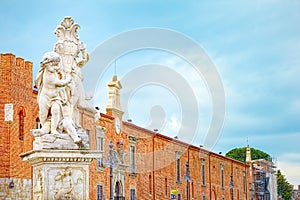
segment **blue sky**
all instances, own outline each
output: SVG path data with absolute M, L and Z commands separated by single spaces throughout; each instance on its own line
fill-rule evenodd
M 79 36 L 86 44 L 88 51 L 92 54 L 102 43 L 118 34 L 135 29 L 147 27 L 164 28 L 175 31 L 190 38 L 199 44 L 206 52 L 214 63 L 223 82 L 226 100 L 226 112 L 224 125 L 219 139 L 212 150 L 216 152 L 222 151 L 224 153 L 233 148 L 245 146 L 247 137 L 251 146 L 262 150 L 277 158 L 278 164 L 280 168 L 292 184 L 296 185 L 300 184 L 300 150 L 298 144 L 300 140 L 300 91 L 299 87 L 300 65 L 300 1 L 293 0 L 283 1 L 272 0 L 260 1 L 240 1 L 236 0 L 224 1 L 158 1 L 154 0 L 150 1 L 135 0 L 127 1 L 53 1 L 49 2 L 37 1 L 31 1 L 1 0 L 0 5 L 0 22 L 1 32 L 0 53 L 11 52 L 34 63 L 34 74 L 39 68 L 39 62 L 45 52 L 52 50 L 56 37 L 53 33 L 55 28 L 65 16 L 72 16 L 75 21 L 80 24 Z M 156 50 L 143 50 L 124 55 L 117 60 L 117 73 L 120 78 L 124 78 L 142 65 L 154 63 L 164 65 L 180 74 L 189 85 L 196 97 L 197 105 L 189 105 L 187 109 L 194 110 L 198 106 L 199 113 L 196 117 L 199 125 L 198 130 L 192 142 L 196 145 L 202 144 L 210 122 L 212 114 L 211 98 L 205 82 L 202 78 L 198 76 L 190 65 L 176 55 Z M 129 111 L 125 116 L 132 119 L 138 125 L 151 128 L 151 109 L 165 117 L 165 124 L 154 124 L 164 133 L 174 137 L 183 117 L 194 117 L 182 115 L 184 105 L 180 105 L 181 100 L 170 88 L 157 84 L 143 85 L 134 91 L 127 106 Z M 108 66 L 102 76 L 98 78 L 98 83 L 94 101 L 104 112 L 107 96 L 107 90 L 106 85 L 115 70 L 113 64 Z M 94 74 L 85 74 L 86 79 Z M 126 91 L 126 85 L 122 85 Z

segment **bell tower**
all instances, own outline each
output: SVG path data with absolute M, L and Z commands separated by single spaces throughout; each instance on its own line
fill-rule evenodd
M 251 163 L 251 147 L 250 149 L 249 145 L 247 145 L 246 150 L 246 163 L 249 164 Z
M 120 82 L 117 78 L 117 75 L 114 75 L 112 79 L 108 84 L 109 91 L 108 92 L 108 102 L 106 108 L 106 113 L 111 116 L 119 118 L 122 122 L 122 117 L 124 113 L 121 106 L 120 99 L 120 90 L 122 87 L 122 86 Z

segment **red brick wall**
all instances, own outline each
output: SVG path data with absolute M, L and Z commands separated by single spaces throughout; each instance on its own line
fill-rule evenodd
M 248 188 L 250 182 L 249 169 L 247 165 L 208 151 L 139 127 L 127 122 L 122 122 L 121 134 L 116 134 L 114 127 L 114 118 L 108 115 L 101 114 L 101 118 L 98 124 L 106 128 L 104 150 L 107 155 L 109 149 L 108 144 L 111 139 L 116 150 L 118 142 L 123 142 L 123 148 L 128 153 L 130 144 L 129 141 L 129 136 L 133 136 L 137 139 L 136 144 L 136 156 L 137 172 L 136 176 L 130 176 L 128 167 L 125 173 L 124 193 L 127 200 L 130 196 L 130 189 L 135 187 L 137 198 L 145 200 L 169 199 L 170 191 L 176 189 L 181 193 L 182 199 L 186 199 L 185 163 L 189 160 L 190 170 L 190 174 L 193 181 L 189 183 L 190 189 L 190 199 L 202 199 L 202 195 L 206 195 L 206 199 L 221 199 L 223 195 L 225 199 L 230 199 L 230 192 L 229 188 L 230 180 L 230 174 L 233 173 L 234 189 L 234 199 L 249 199 L 249 192 L 244 193 L 243 188 L 243 171 L 246 171 L 247 182 L 246 185 Z M 32 149 L 32 137 L 30 133 L 30 129 L 35 128 L 35 120 L 38 114 L 38 108 L 36 98 L 37 93 L 32 90 L 32 63 L 25 61 L 21 58 L 17 58 L 12 54 L 0 54 L 0 90 L 2 94 L 0 101 L 0 168 L 0 178 L 10 177 L 31 178 L 31 168 L 29 164 L 21 161 L 19 154 L 28 151 Z M 90 199 L 95 199 L 96 195 L 96 184 L 99 183 L 104 186 L 105 199 L 109 199 L 109 170 L 106 166 L 102 171 L 96 171 L 96 160 L 90 166 Z M 84 129 L 89 129 L 90 133 L 91 149 L 96 149 L 96 140 L 94 118 L 92 114 L 85 111 L 81 111 L 82 120 L 81 123 Z M 25 121 L 24 140 L 19 140 L 19 119 L 18 112 L 21 107 L 24 107 L 26 114 Z M 4 121 L 4 104 L 11 103 L 14 105 L 14 121 L 10 123 Z M 181 183 L 176 183 L 176 150 L 181 152 L 180 170 L 181 172 Z M 205 159 L 206 186 L 202 186 L 201 169 L 201 158 Z M 224 189 L 221 188 L 220 164 L 224 163 Z M 125 162 L 129 163 L 129 153 Z
M 8 122 L 4 122 L 4 106 L 6 103 L 10 103 L 10 99 L 11 95 L 10 91 L 11 75 L 12 68 L 10 66 L 13 64 L 14 60 L 14 55 L 10 54 L 0 54 L 0 71 L 1 75 L 0 80 L 0 89 L 1 93 L 0 104 L 0 154 L 0 161 L 1 159 L 0 166 L 1 170 L 0 171 L 0 177 L 9 177 L 9 173 L 10 169 L 9 167 L 10 163 L 10 135 L 9 130 L 10 125 Z
M 0 64 L 1 68 L 1 88 L 0 90 L 2 94 L 0 105 L 0 117 L 1 123 L 0 127 L 1 135 L 0 143 L 1 147 L 0 149 L 1 163 L 0 177 L 10 177 L 31 178 L 31 166 L 28 164 L 21 161 L 19 154 L 28 151 L 32 149 L 32 137 L 29 130 L 33 128 L 33 110 L 36 105 L 33 101 L 32 82 L 32 63 L 20 58 L 16 58 L 15 55 L 9 53 L 7 54 L 1 54 Z M 13 122 L 4 122 L 4 103 L 12 103 L 14 107 L 14 111 Z M 19 117 L 18 113 L 22 106 L 24 108 L 26 115 L 24 119 L 24 140 L 19 140 Z
M 117 142 L 122 140 L 124 144 L 124 149 L 128 154 L 129 148 L 129 136 L 133 136 L 137 138 L 136 146 L 137 172 L 136 176 L 130 176 L 127 169 L 125 183 L 125 197 L 129 200 L 131 188 L 136 188 L 136 194 L 138 199 L 161 199 L 170 199 L 170 190 L 178 190 L 181 194 L 182 199 L 186 199 L 186 182 L 184 178 L 186 167 L 185 168 L 186 161 L 189 161 L 192 182 L 189 183 L 190 199 L 202 199 L 203 194 L 208 199 L 231 199 L 230 186 L 230 174 L 233 174 L 234 191 L 233 189 L 234 199 L 249 199 L 249 192 L 244 193 L 243 178 L 243 170 L 246 174 L 246 182 L 247 192 L 250 181 L 249 172 L 249 167 L 242 163 L 208 151 L 198 147 L 192 146 L 176 140 L 139 127 L 127 122 L 123 122 L 121 134 L 116 134 L 114 130 L 114 121 L 112 117 L 103 114 L 99 124 L 107 128 L 106 137 L 106 147 L 111 138 L 115 147 Z M 92 168 L 94 178 L 91 185 L 93 189 L 96 182 L 100 182 L 104 184 L 105 192 L 105 198 L 109 199 L 109 172 L 107 168 L 105 172 L 97 172 Z M 182 152 L 181 159 L 181 183 L 176 183 L 176 171 L 175 154 L 176 150 Z M 205 159 L 206 186 L 202 186 L 201 165 L 201 158 Z M 221 163 L 224 163 L 224 189 L 221 188 L 221 175 L 220 171 Z M 95 196 L 96 188 L 95 191 L 91 192 L 93 198 Z M 130 161 L 127 155 L 127 164 Z M 105 147 L 106 153 L 109 149 Z

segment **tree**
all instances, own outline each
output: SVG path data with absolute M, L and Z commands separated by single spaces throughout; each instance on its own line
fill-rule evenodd
M 224 155 L 227 157 L 229 157 L 234 159 L 245 163 L 246 159 L 246 147 L 242 147 L 244 148 L 236 148 L 229 151 Z M 271 160 L 271 159 L 270 155 L 262 151 L 257 149 L 251 148 L 251 156 L 252 160 L 260 159 Z
M 280 197 L 284 199 L 284 200 L 288 200 L 292 199 L 292 195 L 293 187 L 286 179 L 284 175 L 282 174 L 280 170 L 278 170 L 277 173 L 277 185 L 278 197 Z

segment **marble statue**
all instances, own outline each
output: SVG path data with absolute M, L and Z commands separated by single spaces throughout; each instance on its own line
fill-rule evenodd
M 25 192 L 31 194 L 33 198 L 23 198 L 21 199 L 45 200 L 63 200 L 67 199 L 78 200 L 85 200 L 89 199 L 89 185 L 90 179 L 89 172 L 92 161 L 96 159 L 103 159 L 103 151 L 90 149 L 90 144 L 89 131 L 84 129 L 80 124 L 79 111 L 94 115 L 95 124 L 94 125 L 97 133 L 104 134 L 105 128 L 97 125 L 100 117 L 99 109 L 94 109 L 90 104 L 84 90 L 82 82 L 83 78 L 81 68 L 88 60 L 88 55 L 84 43 L 79 41 L 77 33 L 79 25 L 75 24 L 70 17 L 66 17 L 56 29 L 55 33 L 59 39 L 55 45 L 54 50 L 49 52 L 45 53 L 40 63 L 40 69 L 35 80 L 35 84 L 38 90 L 37 98 L 39 109 L 39 116 L 41 128 L 31 130 L 31 134 L 34 136 L 33 149 L 20 155 L 23 161 L 29 163 L 33 168 L 32 183 L 26 184 L 32 186 L 32 192 Z M 22 191 L 23 187 L 19 187 L 10 191 Z M 21 198 L 22 192 L 18 192 L 18 198 Z M 92 126 L 93 121 L 89 122 L 89 127 Z
M 41 62 L 41 68 L 37 76 L 35 83 L 36 87 L 39 89 L 38 94 L 39 116 L 42 127 L 42 134 L 51 131 L 51 133 L 57 135 L 59 134 L 57 130 L 59 123 L 61 119 L 61 112 L 64 102 L 63 91 L 59 88 L 65 86 L 71 82 L 71 77 L 67 77 L 66 79 L 60 79 L 59 74 L 59 67 L 60 57 L 57 53 L 53 52 L 46 52 Z M 49 116 L 49 112 L 52 114 Z
M 58 40 L 54 46 L 54 51 L 60 55 L 61 59 L 60 66 L 61 64 L 61 70 L 62 78 L 65 78 L 71 76 L 72 78 L 71 84 L 67 85 L 65 88 L 66 95 L 66 99 L 69 103 L 73 121 L 74 121 L 76 127 L 81 127 L 79 121 L 80 123 L 79 109 L 87 109 L 95 114 L 95 110 L 90 104 L 88 100 L 92 98 L 86 94 L 83 87 L 83 75 L 81 69 L 88 60 L 89 56 L 86 50 L 85 44 L 79 40 L 79 35 L 78 37 L 77 30 L 81 27 L 76 23 L 69 17 L 65 17 L 61 24 L 56 28 L 55 33 L 57 36 Z M 80 52 L 81 54 L 81 59 L 80 56 Z
M 83 75 L 80 68 L 88 61 L 89 57 L 84 43 L 80 41 L 77 32 L 80 26 L 73 21 L 70 17 L 65 17 L 55 31 L 58 40 L 54 46 L 54 51 L 45 53 L 41 61 L 41 67 L 36 78 L 35 83 L 38 90 L 38 94 L 39 116 L 42 129 L 35 129 L 31 130 L 32 134 L 35 138 L 33 145 L 34 149 L 81 149 L 79 148 L 89 149 L 89 144 L 88 133 L 82 129 L 80 122 L 80 115 L 79 110 L 87 110 L 95 115 L 95 120 L 99 119 L 99 114 L 89 102 L 90 97 L 85 93 L 83 86 Z

